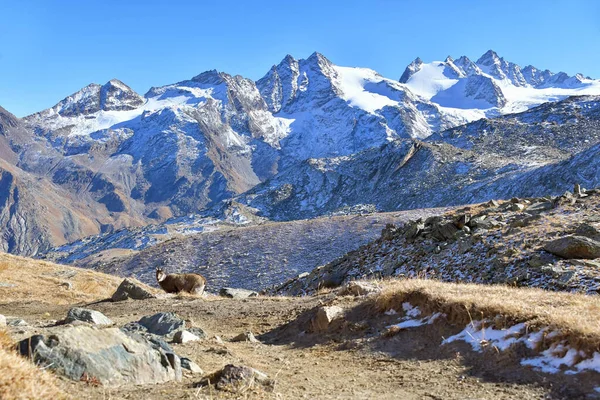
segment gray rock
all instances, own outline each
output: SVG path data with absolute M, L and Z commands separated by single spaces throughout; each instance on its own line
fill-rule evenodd
M 201 328 L 197 327 L 190 327 L 185 329 L 187 330 L 187 331 L 195 335 L 201 339 L 204 339 L 208 337 L 208 336 L 205 331 Z
M 269 379 L 267 375 L 253 368 L 245 366 L 239 366 L 228 364 L 223 369 L 211 374 L 203 379 L 199 384 L 204 385 L 214 384 L 217 389 L 235 392 L 242 392 L 249 388 L 253 387 L 257 384 L 272 390 L 274 386 L 274 381 Z
M 9 288 L 16 287 L 16 285 L 11 283 L 0 282 L 0 287 Z
M 244 289 L 234 288 L 222 288 L 219 293 L 221 296 L 230 298 L 239 299 L 243 299 L 251 297 L 257 297 L 258 293 L 254 291 Z
M 486 203 L 487 208 L 488 207 L 498 207 L 499 205 L 499 204 L 495 199 L 494 201 L 493 199 Z
M 564 237 L 551 241 L 544 246 L 544 250 L 563 258 L 570 259 L 594 259 L 600 257 L 600 242 L 594 240 L 583 236 L 575 236 L 573 235 Z
M 320 307 L 316 312 L 315 316 L 312 318 L 311 323 L 312 332 L 323 332 L 327 331 L 334 321 L 343 317 L 343 309 L 338 306 L 326 306 L 324 307 Z
M 200 340 L 200 338 L 192 333 L 186 330 L 182 330 L 176 332 L 173 337 L 173 342 L 181 344 Z
M 407 240 L 413 240 L 419 236 L 425 229 L 425 224 L 421 222 L 417 222 L 410 224 L 406 229 L 404 235 Z
M 511 211 L 516 211 L 514 212 L 522 211 L 527 207 L 523 204 L 519 203 L 513 203 L 510 208 Z
M 15 318 L 13 319 L 9 319 L 7 323 L 8 326 L 17 327 L 29 326 L 29 325 L 26 321 L 22 319 Z
M 582 223 L 584 224 L 579 225 L 576 230 L 575 232 L 577 235 L 584 236 L 597 241 L 600 241 L 600 231 L 596 226 L 586 223 Z
M 528 261 L 528 265 L 533 268 L 538 268 L 544 266 L 544 265 L 553 264 L 556 260 L 555 256 L 550 254 L 546 252 L 541 252 L 540 254 L 536 254 L 531 257 Z
M 231 342 L 246 342 L 259 343 L 259 342 L 256 338 L 252 332 L 243 332 L 231 339 Z
M 190 371 L 195 374 L 204 374 L 204 372 L 196 363 L 192 361 L 188 358 L 183 357 L 179 360 L 181 361 L 181 366 L 182 368 Z
M 436 240 L 440 241 L 444 241 L 448 240 L 453 239 L 458 229 L 453 223 L 447 222 L 449 223 L 439 224 L 433 225 L 432 235 Z
M 553 204 L 550 202 L 537 202 L 527 207 L 527 212 L 533 213 L 537 213 L 549 210 L 553 208 Z
M 148 332 L 157 335 L 171 337 L 177 332 L 185 329 L 185 321 L 174 313 L 170 312 L 158 313 L 151 316 L 144 316 L 138 323 L 147 329 Z
M 600 270 L 600 260 L 571 260 L 570 262 L 574 265 L 590 268 L 592 268 Z
M 96 325 L 112 325 L 113 323 L 110 319 L 103 314 L 97 311 L 83 308 L 79 308 L 75 307 L 70 309 L 64 322 L 66 323 L 70 323 L 74 321 L 78 321 L 87 322 Z
M 174 352 L 167 342 L 164 340 L 162 336 L 157 335 L 145 332 L 133 332 L 127 331 L 122 328 L 120 330 L 137 341 L 150 344 L 154 349 L 158 350 L 162 349 L 165 352 Z
M 152 384 L 181 379 L 181 369 L 179 357 L 172 353 L 167 353 L 155 349 L 146 342 L 135 340 L 117 328 L 97 329 L 84 326 L 67 327 L 50 336 L 37 335 L 19 342 L 19 349 L 21 354 L 31 359 L 43 368 L 48 368 L 69 378 L 78 381 L 84 379 L 93 379 L 106 386 L 117 386 L 125 384 Z
M 7 320 L 5 316 L 1 314 L 0 315 L 0 327 L 8 326 L 7 325 Z
M 112 296 L 112 302 L 121 301 L 129 299 L 141 300 L 145 299 L 156 298 L 156 296 L 141 286 L 137 283 L 129 279 L 124 279 L 115 292 Z

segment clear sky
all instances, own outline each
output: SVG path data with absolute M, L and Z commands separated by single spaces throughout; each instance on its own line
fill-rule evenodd
M 467 1 L 317 0 L 286 1 L 240 0 L 200 1 L 106 0 L 100 1 L 0 0 L 0 105 L 18 116 L 24 116 L 51 106 L 89 83 L 104 83 L 113 78 L 121 80 L 143 95 L 149 88 L 184 80 L 211 68 L 258 80 L 288 53 L 297 58 L 305 58 L 317 50 L 338 65 L 369 67 L 390 78 L 398 79 L 408 63 L 419 55 L 425 62 L 466 55 L 475 60 L 490 47 L 509 61 L 572 74 L 579 72 L 600 79 L 600 1 L 590 0 L 553 1 L 549 0 L 497 1 L 477 0 Z

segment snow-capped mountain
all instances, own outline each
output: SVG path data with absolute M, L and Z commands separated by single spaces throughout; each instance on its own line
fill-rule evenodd
M 107 233 L 131 226 L 141 226 L 219 206 L 223 200 L 234 198 L 263 212 L 263 217 L 283 219 L 319 215 L 353 204 L 368 204 L 377 209 L 412 207 L 433 202 L 430 191 L 422 191 L 416 179 L 428 179 L 433 171 L 442 171 L 445 179 L 459 179 L 444 159 L 451 153 L 458 159 L 465 150 L 456 139 L 469 137 L 476 142 L 494 143 L 479 127 L 502 125 L 504 121 L 537 132 L 547 117 L 543 112 L 522 115 L 532 120 L 489 119 L 466 125 L 483 117 L 498 116 L 578 94 L 600 94 L 600 81 L 524 67 L 506 61 L 490 51 L 475 62 L 465 57 L 426 64 L 418 58 L 407 67 L 400 81 L 383 77 L 372 69 L 337 66 L 318 52 L 303 60 L 288 55 L 257 81 L 211 70 L 184 81 L 150 89 L 143 97 L 116 79 L 102 85 L 92 84 L 62 100 L 53 107 L 19 120 L 0 124 L 11 137 L 5 140 L 0 130 L 0 158 L 12 164 L 29 183 L 43 178 L 47 189 L 59 194 L 65 205 L 76 204 L 77 212 L 70 212 L 57 232 Z M 540 146 L 533 135 L 523 135 L 517 142 L 525 148 L 531 139 L 544 156 L 526 157 L 516 163 L 518 169 L 562 160 L 571 155 L 570 150 L 554 146 Z M 15 234 L 11 247 L 27 254 L 74 239 L 72 235 L 48 235 L 43 244 L 26 247 L 27 234 Z M 385 184 L 396 185 L 406 181 L 412 199 L 399 201 L 384 194 Z M 498 162 L 485 170 L 492 175 L 507 159 L 490 145 L 478 149 Z M 417 144 L 429 137 L 442 142 L 443 158 L 434 144 Z M 295 202 L 288 212 L 279 206 L 288 198 Z M 19 224 L 20 232 L 32 228 L 36 221 Z M 594 144 L 594 138 L 576 149 L 582 150 Z M 568 119 L 567 114 L 560 112 L 559 122 Z M 435 203 L 443 206 L 443 195 Z M 86 227 L 69 231 L 69 226 Z M 338 173 L 352 179 L 339 179 Z M 380 186 L 370 181 L 377 178 Z
M 572 77 L 563 72 L 555 73 L 545 70 L 540 70 L 530 65 L 523 68 L 498 56 L 494 51 L 490 50 L 474 62 L 464 55 L 455 60 L 448 56 L 444 62 L 436 61 L 425 64 L 419 57 L 407 67 L 400 79 L 411 91 L 444 108 L 464 111 L 459 113 L 472 120 L 485 116 L 489 117 L 502 114 L 524 111 L 534 106 L 550 101 L 557 101 L 573 95 L 592 95 L 600 93 L 600 82 L 579 74 Z

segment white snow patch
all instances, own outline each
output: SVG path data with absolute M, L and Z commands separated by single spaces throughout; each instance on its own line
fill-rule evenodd
M 365 85 L 372 83 L 376 84 L 381 83 L 385 84 L 389 81 L 381 76 L 371 69 L 333 66 L 338 75 L 335 81 L 338 87 L 342 92 L 341 98 L 345 100 L 352 106 L 360 108 L 370 113 L 372 113 L 386 106 L 398 106 L 398 101 L 386 95 L 387 94 L 393 96 L 393 90 L 389 90 L 389 94 L 384 91 L 379 91 L 384 94 L 365 89 Z M 390 84 L 397 84 L 392 80 Z
M 459 340 L 469 343 L 475 351 L 482 351 L 484 347 L 492 346 L 503 352 L 518 343 L 522 343 L 531 349 L 535 349 L 542 340 L 549 340 L 561 334 L 557 331 L 547 332 L 546 328 L 535 332 L 527 332 L 526 324 L 522 323 L 503 329 L 485 328 L 489 321 L 474 321 L 459 333 L 444 340 L 442 344 L 450 343 Z M 596 352 L 590 357 L 584 352 L 569 346 L 564 342 L 555 343 L 535 357 L 521 360 L 522 365 L 530 366 L 545 373 L 557 373 L 563 371 L 567 374 L 574 374 L 587 370 L 595 371 L 600 373 L 600 353 Z

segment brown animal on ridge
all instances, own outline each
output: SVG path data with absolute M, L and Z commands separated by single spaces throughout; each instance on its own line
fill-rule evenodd
M 156 278 L 161 288 L 168 293 L 178 293 L 182 291 L 197 295 L 201 295 L 204 291 L 206 280 L 202 275 L 193 273 L 175 274 L 166 274 L 162 268 L 156 268 Z

